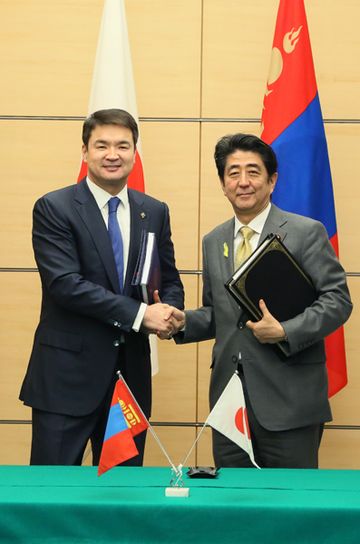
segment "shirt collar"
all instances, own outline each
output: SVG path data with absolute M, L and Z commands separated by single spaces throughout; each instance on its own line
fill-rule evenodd
M 86 179 L 89 189 L 94 197 L 97 204 L 100 209 L 106 208 L 105 207 L 112 196 L 117 196 L 121 200 L 121 204 L 126 208 L 128 207 L 129 203 L 128 193 L 126 184 L 121 191 L 116 195 L 112 195 L 106 191 L 90 180 L 87 175 Z
M 244 226 L 249 226 L 256 234 L 261 234 L 268 216 L 270 212 L 271 206 L 271 202 L 269 202 L 265 209 L 261 212 L 246 225 L 242 224 L 235 215 L 234 234 L 234 238 L 236 238 L 240 228 Z

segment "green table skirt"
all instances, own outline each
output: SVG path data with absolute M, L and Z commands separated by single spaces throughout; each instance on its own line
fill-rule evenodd
M 360 472 L 348 470 L 222 469 L 215 480 L 184 478 L 184 485 L 190 488 L 190 496 L 186 498 L 165 497 L 165 490 L 171 478 L 170 469 L 154 467 L 135 468 L 117 467 L 98 478 L 95 467 L 45 467 L 1 466 L 0 471 L 0 542 L 48 543 L 148 543 L 177 542 L 264 544 L 294 543 L 305 544 L 360 543 Z

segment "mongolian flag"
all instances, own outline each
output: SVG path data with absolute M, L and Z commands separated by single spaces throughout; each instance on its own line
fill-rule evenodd
M 280 0 L 273 44 L 270 68 L 262 113 L 262 139 L 272 146 L 277 155 L 279 166 L 279 177 L 271 200 L 282 209 L 313 218 L 323 223 L 335 252 L 338 256 L 338 243 L 333 190 L 327 146 L 315 75 L 305 10 L 304 0 Z M 342 327 L 325 339 L 329 385 L 329 396 L 333 395 L 346 385 L 347 379 L 344 338 Z
M 88 115 L 100 109 L 117 108 L 124 109 L 132 115 L 138 123 L 138 117 L 136 97 L 132 66 L 124 0 L 105 0 L 98 39 L 88 110 Z M 128 179 L 128 187 L 144 193 L 144 176 L 141 155 L 141 137 L 138 138 L 135 165 Z M 150 334 L 149 338 L 151 350 L 152 375 L 157 373 L 159 368 L 156 336 Z M 87 164 L 82 161 L 78 178 L 78 182 L 87 175 Z
M 247 416 L 247 412 L 242 384 L 239 376 L 235 373 L 230 379 L 224 390 L 210 413 L 205 423 L 215 429 L 235 443 L 248 454 L 253 464 L 259 468 L 255 461 L 254 457 L 250 432 Z
M 108 418 L 98 469 L 99 476 L 108 470 L 137 455 L 138 453 L 133 437 L 146 429 L 149 425 L 136 401 L 130 392 L 124 381 L 120 378 L 115 384 L 114 391 L 110 408 Z

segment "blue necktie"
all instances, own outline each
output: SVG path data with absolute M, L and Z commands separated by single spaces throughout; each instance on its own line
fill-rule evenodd
M 119 279 L 120 292 L 124 291 L 123 290 L 123 276 L 124 270 L 123 247 L 123 242 L 121 232 L 117 218 L 117 209 L 121 200 L 117 197 L 113 197 L 109 199 L 108 204 L 109 217 L 108 218 L 108 230 L 112 246 Z

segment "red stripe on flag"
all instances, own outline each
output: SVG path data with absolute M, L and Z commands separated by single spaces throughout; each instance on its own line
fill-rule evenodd
M 264 99 L 264 108 L 262 118 L 263 126 L 262 139 L 271 144 L 306 108 L 316 95 L 317 87 L 304 5 L 302 0 L 281 0 L 278 12 L 266 93 Z
M 121 378 L 115 383 L 115 388 L 117 399 L 120 404 L 122 410 L 126 421 L 131 432 L 133 436 L 135 436 L 147 429 L 149 426 L 148 422 L 145 418 L 136 400 L 122 379 Z
M 145 189 L 144 184 L 144 176 L 142 163 L 140 155 L 136 150 L 135 164 L 133 170 L 132 170 L 128 179 L 128 186 L 133 189 L 137 190 L 143 193 Z

